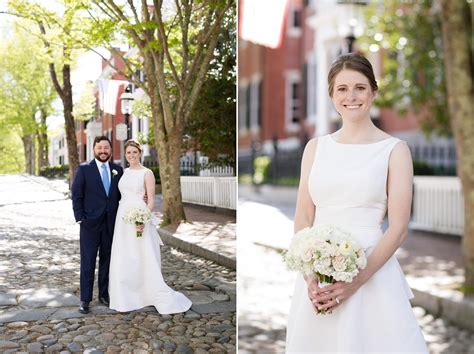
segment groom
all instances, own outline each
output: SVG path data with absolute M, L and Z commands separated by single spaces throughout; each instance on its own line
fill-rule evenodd
M 118 188 L 118 182 L 123 173 L 123 168 L 109 161 L 112 151 L 111 141 L 105 136 L 99 136 L 94 139 L 93 148 L 95 159 L 78 167 L 72 186 L 72 201 L 74 214 L 76 222 L 80 224 L 80 254 L 81 258 L 80 281 L 81 304 L 78 311 L 85 314 L 89 313 L 89 304 L 92 299 L 97 252 L 99 252 L 99 272 L 98 276 L 99 302 L 107 306 L 109 305 L 108 283 L 109 279 L 109 267 L 113 233 L 120 195 Z

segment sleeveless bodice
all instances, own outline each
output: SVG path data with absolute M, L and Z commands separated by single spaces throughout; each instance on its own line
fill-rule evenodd
M 143 198 L 145 194 L 145 184 L 144 179 L 146 171 L 149 171 L 146 168 L 135 170 L 128 168 L 126 168 L 123 175 L 120 180 L 118 186 L 121 194 L 121 198 L 120 202 L 121 204 L 125 203 L 130 204 L 145 205 Z
M 387 193 L 386 188 L 389 157 L 394 147 L 400 140 L 393 137 L 372 144 L 344 144 L 336 142 L 329 134 L 318 139 L 315 157 L 309 177 L 308 187 L 312 200 L 315 205 L 315 224 L 332 224 L 348 230 L 357 235 L 361 227 L 368 227 L 380 230 L 387 208 Z M 359 241 L 366 247 L 373 246 L 381 236 L 379 232 L 364 232 L 364 239 Z
M 392 137 L 372 144 L 344 144 L 336 142 L 329 134 L 318 139 L 317 147 L 313 165 L 309 177 L 309 189 L 311 197 L 316 207 L 316 222 L 335 222 L 356 226 L 379 226 L 383 221 L 387 206 L 387 196 L 386 187 L 389 157 L 393 148 L 400 140 Z

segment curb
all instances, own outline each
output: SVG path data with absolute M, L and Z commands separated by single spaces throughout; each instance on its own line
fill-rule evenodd
M 440 317 L 462 328 L 472 331 L 474 331 L 474 299 L 470 299 L 462 296 L 456 297 L 457 296 L 445 297 L 411 287 L 411 289 L 415 297 L 411 301 L 412 305 L 423 307 L 428 312 L 437 317 Z
M 231 269 L 236 270 L 236 260 L 213 251 L 207 249 L 198 245 L 183 240 L 175 236 L 174 236 L 173 232 L 163 228 L 158 228 L 157 230 L 165 245 L 178 248 L 184 251 L 207 259 L 215 262 L 221 265 Z

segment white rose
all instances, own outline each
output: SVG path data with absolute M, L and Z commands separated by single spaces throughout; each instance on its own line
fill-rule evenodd
M 301 258 L 304 262 L 308 262 L 311 261 L 311 260 L 313 256 L 313 252 L 311 250 L 307 250 L 302 254 Z
M 339 252 L 343 255 L 349 255 L 352 253 L 353 253 L 352 245 L 347 241 L 342 241 L 339 246 Z
M 346 258 L 341 255 L 337 255 L 337 256 L 333 258 L 332 262 L 333 266 L 336 271 L 341 272 L 345 270 L 346 268 Z

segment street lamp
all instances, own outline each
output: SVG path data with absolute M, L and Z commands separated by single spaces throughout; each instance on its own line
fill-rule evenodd
M 130 116 L 132 112 L 132 102 L 134 99 L 132 93 L 132 84 L 129 84 L 125 89 L 125 91 L 121 94 L 120 98 L 121 102 L 121 111 L 125 118 L 125 122 L 127 129 L 127 140 L 130 139 L 130 131 L 129 124 Z

